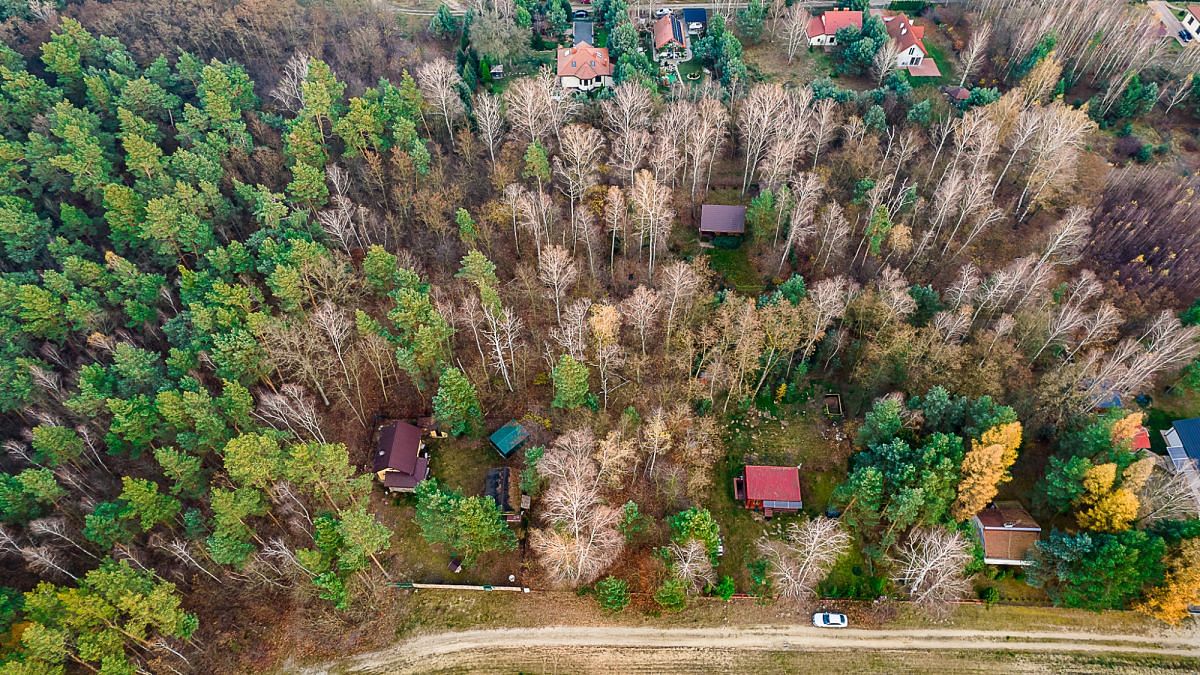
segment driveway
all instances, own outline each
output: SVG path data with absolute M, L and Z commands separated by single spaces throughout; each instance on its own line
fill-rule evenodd
M 578 44 L 584 42 L 594 46 L 593 27 L 593 22 L 590 20 L 575 20 L 573 26 L 574 44 Z
M 1176 13 L 1177 9 L 1172 7 L 1168 3 L 1157 0 L 1147 1 L 1147 6 L 1157 13 L 1166 30 L 1168 35 L 1175 39 L 1175 41 L 1181 45 L 1189 44 L 1183 42 L 1178 35 L 1181 30 L 1185 30 Z
M 831 630 L 792 625 L 772 626 L 705 628 L 663 628 L 620 626 L 566 626 L 480 630 L 426 635 L 407 640 L 385 649 L 295 671 L 311 675 L 329 673 L 378 673 L 452 671 L 468 666 L 482 654 L 485 662 L 498 663 L 501 652 L 546 650 L 554 663 L 574 651 L 618 651 L 635 650 L 681 654 L 680 671 L 710 660 L 719 652 L 757 651 L 870 650 L 884 652 L 899 650 L 912 651 L 1042 652 L 1046 653 L 1139 654 L 1200 659 L 1200 647 L 1194 635 L 1179 634 L 1160 637 L 1063 631 L 1028 632 L 1016 631 L 985 631 L 961 629 Z

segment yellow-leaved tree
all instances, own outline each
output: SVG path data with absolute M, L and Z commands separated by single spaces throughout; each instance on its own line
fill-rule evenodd
M 1140 412 L 1134 412 L 1114 422 L 1111 428 L 1110 433 L 1111 440 L 1113 445 L 1120 448 L 1129 449 L 1134 438 L 1143 425 L 1144 418 L 1144 414 Z
M 1085 473 L 1082 483 L 1086 493 L 1077 501 L 1076 521 L 1081 528 L 1095 531 L 1117 533 L 1128 529 L 1137 516 L 1139 501 L 1134 491 L 1139 487 L 1135 484 L 1117 486 L 1117 466 L 1114 462 L 1094 466 Z M 1126 473 L 1137 464 L 1127 468 Z
M 999 486 L 1011 478 L 1008 472 L 1017 459 L 1017 451 L 1022 441 L 1022 427 L 1018 421 L 995 426 L 984 432 L 979 439 L 972 441 L 972 448 L 963 459 L 957 497 L 952 507 L 952 516 L 958 521 L 963 521 L 974 516 L 996 497 Z
M 1163 584 L 1147 593 L 1145 601 L 1137 605 L 1135 609 L 1175 626 L 1188 616 L 1188 605 L 1200 604 L 1200 539 L 1188 539 L 1183 541 L 1178 552 L 1167 560 L 1168 570 Z

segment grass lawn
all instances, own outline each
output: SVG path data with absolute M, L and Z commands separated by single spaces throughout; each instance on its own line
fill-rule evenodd
M 744 46 L 744 59 L 748 66 L 766 79 L 788 84 L 804 85 L 823 76 L 829 75 L 832 71 L 832 62 L 828 53 L 820 49 L 808 50 L 802 49 L 797 52 L 791 63 L 788 63 L 786 52 L 775 41 L 765 40 L 757 44 Z
M 944 46 L 932 39 L 926 39 L 925 43 L 929 56 L 936 62 L 941 73 L 940 77 L 911 77 L 911 81 L 914 87 L 929 86 L 935 87 L 957 83 L 954 73 L 956 69 Z
M 732 482 L 746 464 L 801 466 L 801 487 L 805 505 L 804 512 L 811 516 L 824 513 L 834 488 L 844 480 L 849 441 L 836 441 L 837 430 L 820 416 L 814 403 L 802 408 L 789 406 L 780 414 L 753 410 L 742 416 L 731 416 L 728 420 L 726 434 L 726 456 L 717 467 L 714 485 L 705 503 L 719 522 L 727 551 L 718 571 L 734 578 L 740 591 L 749 589 L 749 574 L 745 566 L 757 558 L 754 542 L 764 533 L 786 526 L 795 516 L 778 516 L 767 522 L 758 514 L 748 510 L 733 498 Z
M 471 584 L 476 583 L 506 584 L 509 574 L 519 575 L 522 564 L 521 550 L 484 555 L 472 566 L 457 574 L 449 570 L 450 552 L 441 546 L 431 546 L 425 542 L 414 519 L 416 501 L 412 495 L 385 496 L 377 492 L 381 499 L 390 505 L 374 509 L 396 533 L 395 542 L 403 542 L 402 546 L 395 546 L 394 569 L 388 570 L 396 580 Z M 487 468 L 504 465 L 505 461 L 488 444 L 486 438 L 427 439 L 430 456 L 431 476 L 444 486 L 457 490 L 467 496 L 482 495 Z M 520 467 L 520 453 L 514 453 L 513 466 Z
M 753 296 L 759 294 L 765 289 L 765 285 L 750 261 L 744 245 L 734 249 L 712 248 L 705 251 L 709 258 L 710 265 L 721 277 L 725 285 L 734 289 L 740 293 Z

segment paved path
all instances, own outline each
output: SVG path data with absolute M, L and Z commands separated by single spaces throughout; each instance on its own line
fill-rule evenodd
M 791 625 L 736 628 L 655 628 L 616 626 L 569 626 L 481 630 L 427 635 L 408 640 L 385 649 L 299 670 L 307 675 L 331 673 L 389 673 L 453 669 L 472 662 L 482 651 L 494 659 L 499 651 L 562 650 L 716 650 L 745 651 L 866 650 L 932 650 L 1121 654 L 1200 658 L 1200 645 L 1195 636 L 1179 632 L 1163 637 L 1066 631 L 1052 632 L 991 631 L 952 629 L 861 630 L 857 629 L 833 630 Z

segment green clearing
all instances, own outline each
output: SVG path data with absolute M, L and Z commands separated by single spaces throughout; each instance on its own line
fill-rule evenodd
M 713 270 L 719 274 L 726 285 L 743 294 L 754 296 L 760 293 L 765 289 L 765 285 L 755 270 L 744 247 L 740 247 L 732 249 L 714 248 L 705 251 Z
M 925 44 L 929 57 L 935 61 L 941 73 L 940 77 L 910 77 L 914 87 L 929 86 L 937 87 L 957 83 L 955 76 L 955 68 L 952 61 L 947 54 L 943 46 L 938 44 L 933 39 L 926 39 Z
M 403 547 L 395 547 L 395 565 L 389 570 L 396 580 L 409 581 L 494 584 L 507 583 L 508 574 L 518 574 L 521 567 L 520 548 L 515 552 L 486 554 L 472 566 L 455 575 L 449 568 L 451 553 L 440 546 L 430 546 L 423 538 L 414 518 L 416 501 L 412 495 L 394 495 L 389 500 L 397 509 L 377 509 L 392 521 L 387 523 L 396 532 L 393 541 L 403 542 Z M 427 439 L 430 456 L 431 477 L 436 478 L 441 484 L 460 491 L 467 496 L 482 494 L 487 469 L 506 463 L 484 438 Z M 514 453 L 514 460 L 519 462 L 520 453 Z
M 778 516 L 767 522 L 758 514 L 748 510 L 733 498 L 732 482 L 746 464 L 758 464 L 801 467 L 801 485 L 806 515 L 813 516 L 823 514 L 836 487 L 846 476 L 844 456 L 848 454 L 849 443 L 836 441 L 837 430 L 820 416 L 813 403 L 797 410 L 794 405 L 779 414 L 752 409 L 743 415 L 730 415 L 726 425 L 726 456 L 717 467 L 714 485 L 705 503 L 719 522 L 726 546 L 726 553 L 718 571 L 733 577 L 741 590 L 748 590 L 750 582 L 747 565 L 756 558 L 755 541 L 763 534 L 786 526 L 796 516 Z

